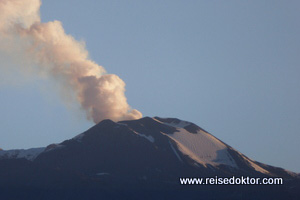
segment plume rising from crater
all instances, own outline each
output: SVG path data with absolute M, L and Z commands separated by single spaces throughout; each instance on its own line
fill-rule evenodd
M 71 35 L 66 34 L 60 21 L 54 21 L 45 23 L 41 22 L 39 11 L 40 12 L 41 0 L 0 0 L 0 54 L 9 54 L 13 59 L 18 60 L 17 71 L 24 73 L 33 73 L 39 76 L 45 76 L 56 82 L 62 90 L 64 95 L 74 96 L 86 113 L 88 119 L 92 120 L 97 123 L 104 119 L 110 119 L 114 121 L 136 119 L 141 118 L 142 114 L 137 110 L 130 107 L 125 96 L 125 83 L 117 75 L 111 74 L 107 74 L 105 69 L 89 59 L 88 53 L 83 42 L 76 41 Z M 3 63 L 1 68 L 5 68 Z

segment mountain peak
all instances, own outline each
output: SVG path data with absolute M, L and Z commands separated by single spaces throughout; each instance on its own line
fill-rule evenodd
M 154 119 L 164 123 L 173 124 L 178 126 L 183 127 L 190 124 L 190 122 L 184 121 L 177 118 L 163 118 L 156 116 L 155 115 Z
M 137 170 L 141 174 L 145 173 L 152 177 L 160 178 L 162 171 L 168 176 L 180 175 L 183 170 L 186 175 L 206 173 L 213 174 L 217 173 L 226 174 L 237 174 L 245 173 L 255 175 L 275 176 L 276 174 L 292 176 L 283 170 L 256 162 L 250 159 L 193 123 L 175 118 L 147 117 L 136 120 L 131 120 L 116 122 L 108 119 L 102 121 L 84 132 L 69 140 L 63 141 L 62 143 L 49 145 L 45 148 L 26 150 L 22 150 L 0 151 L 0 159 L 14 159 L 24 158 L 33 162 L 42 163 L 46 166 L 56 167 L 82 171 L 93 174 L 106 173 L 112 174 L 121 172 L 129 174 Z M 96 169 L 103 169 L 100 172 Z M 151 173 L 147 170 L 151 169 Z
M 0 151 L 0 187 L 8 183 L 12 185 L 36 188 L 40 187 L 51 188 L 87 187 L 102 188 L 120 188 L 126 191 L 130 188 L 139 188 L 151 186 L 153 188 L 173 188 L 178 185 L 178 177 L 212 177 L 217 176 L 221 177 L 236 176 L 267 177 L 282 177 L 295 181 L 299 175 L 279 168 L 260 163 L 250 159 L 193 123 L 175 118 L 145 117 L 140 119 L 116 122 L 109 120 L 104 120 L 82 133 L 73 138 L 57 144 L 52 144 L 44 148 L 21 150 Z
M 115 125 L 113 124 L 117 123 L 109 119 L 106 119 L 99 122 L 99 123 L 94 126 L 106 126 Z
M 195 124 L 187 121 L 181 120 L 177 118 L 161 118 L 156 116 L 156 117 L 153 118 L 158 121 L 167 125 L 172 126 L 178 128 L 183 128 L 189 132 L 192 133 L 197 134 L 199 130 L 207 133 L 209 133 L 203 129 Z

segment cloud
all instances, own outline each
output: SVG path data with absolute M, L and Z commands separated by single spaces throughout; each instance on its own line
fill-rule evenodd
M 105 69 L 101 66 L 89 59 L 88 53 L 83 42 L 76 41 L 71 35 L 66 34 L 60 21 L 55 21 L 42 23 L 40 19 L 39 10 L 42 3 L 38 0 L 0 0 L 0 19 L 1 23 L 0 28 L 0 52 L 8 54 L 13 58 L 24 64 L 17 65 L 18 71 L 24 73 L 34 73 L 35 75 L 48 77 L 57 82 L 65 95 L 74 96 L 81 106 L 86 112 L 87 118 L 97 123 L 104 119 L 110 119 L 115 121 L 141 118 L 142 114 L 128 105 L 125 95 L 125 83 L 117 75 L 111 74 L 107 74 Z M 5 66 L 0 67 L 11 70 Z

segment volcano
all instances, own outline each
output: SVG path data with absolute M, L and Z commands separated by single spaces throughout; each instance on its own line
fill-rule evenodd
M 23 150 L 0 150 L 0 199 L 105 199 L 199 199 L 199 196 L 210 199 L 291 199 L 299 198 L 299 174 L 255 161 L 249 158 L 195 124 L 174 118 L 146 117 L 136 120 L 114 122 L 110 120 L 103 120 L 85 132 L 58 144 L 51 144 L 46 147 Z M 256 177 L 280 177 L 284 179 L 284 184 L 274 186 L 248 185 L 244 186 L 234 185 L 200 185 L 180 185 L 179 179 L 185 177 L 233 177 L 239 177 L 243 176 Z

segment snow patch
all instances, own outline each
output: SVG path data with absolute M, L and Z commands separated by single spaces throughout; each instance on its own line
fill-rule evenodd
M 214 165 L 224 164 L 236 168 L 238 168 L 234 160 L 231 156 L 227 150 L 227 146 L 219 140 L 213 136 L 201 130 L 200 130 L 195 134 L 190 133 L 183 128 L 177 128 L 178 132 L 175 132 L 171 134 L 167 134 L 163 133 L 176 142 L 179 150 L 184 154 L 189 156 L 190 158 L 203 165 L 209 164 Z M 187 123 L 178 123 L 182 126 Z
M 238 151 L 234 150 L 237 152 L 238 152 L 239 155 L 243 157 L 247 162 L 248 160 L 248 162 L 251 166 L 253 168 L 257 171 L 265 174 L 269 174 L 271 173 L 258 165 L 251 159 L 248 158 Z
M 269 174 L 269 172 L 258 165 L 254 163 L 251 159 L 245 158 L 256 171 L 266 174 Z
M 64 145 L 58 144 L 51 144 L 47 146 L 45 150 L 45 152 L 46 152 L 58 149 L 65 147 Z
M 155 139 L 150 135 L 147 136 L 147 135 L 142 134 L 135 131 L 133 131 L 135 134 L 146 139 L 152 143 L 156 142 L 155 141 Z
M 180 120 L 179 123 L 173 122 L 168 123 L 166 122 L 162 122 L 155 118 L 151 118 L 154 120 L 162 124 L 163 124 L 177 128 L 183 128 L 187 126 L 191 125 L 191 123 L 186 121 Z
M 152 119 L 157 122 L 163 124 L 164 124 L 164 123 L 153 117 Z
M 0 151 L 0 159 L 17 159 L 24 158 L 28 160 L 32 161 L 41 153 L 46 149 L 43 147 L 41 148 L 34 148 L 23 150 L 25 149 L 19 149 L 3 151 Z
M 176 150 L 173 146 L 171 142 L 169 140 L 169 143 L 173 151 L 178 159 L 182 162 L 183 162 L 183 161 L 179 155 Z
M 153 143 L 155 142 L 155 140 L 151 135 L 147 136 L 143 134 L 139 134 L 139 136 L 146 138 L 147 140 Z
M 249 159 L 244 156 L 244 157 L 256 171 L 260 172 L 264 174 L 270 174 L 270 172 L 269 172 L 255 163 L 254 162 L 253 160 Z

